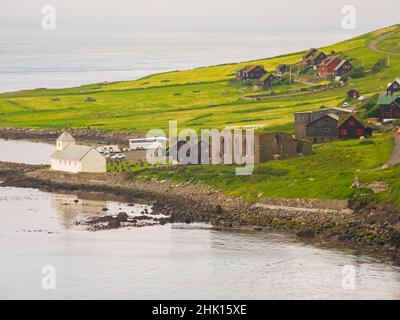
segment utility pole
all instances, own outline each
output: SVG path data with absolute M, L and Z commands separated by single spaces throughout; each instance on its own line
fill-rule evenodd
M 290 86 L 292 83 L 292 68 L 290 65 L 289 70 L 290 82 Z

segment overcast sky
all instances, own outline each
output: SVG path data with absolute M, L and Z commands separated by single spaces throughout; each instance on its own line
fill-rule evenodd
M 57 11 L 57 29 L 64 30 L 77 28 L 87 30 L 166 31 L 237 31 L 260 30 L 289 29 L 293 30 L 306 29 L 340 29 L 342 17 L 341 9 L 345 5 L 353 5 L 357 10 L 357 29 L 364 31 L 399 23 L 400 1 L 396 0 L 337 0 L 333 1 L 313 0 L 197 0 L 25 0 L 0 0 L 0 28 L 4 29 L 21 28 L 40 29 L 41 13 L 42 6 L 49 4 L 54 5 Z

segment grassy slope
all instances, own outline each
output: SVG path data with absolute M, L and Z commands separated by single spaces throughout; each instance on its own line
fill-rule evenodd
M 35 90 L 0 95 L 0 125 L 10 125 L 28 127 L 95 127 L 105 129 L 126 129 L 144 131 L 151 128 L 166 128 L 168 119 L 178 120 L 180 127 L 187 126 L 197 129 L 204 127 L 214 127 L 221 128 L 227 125 L 264 124 L 271 128 L 292 131 L 293 112 L 319 108 L 323 104 L 329 106 L 341 106 L 348 88 L 300 96 L 288 95 L 276 96 L 260 102 L 252 102 L 241 100 L 242 93 L 238 93 L 236 88 L 227 85 L 227 79 L 232 78 L 233 70 L 246 63 L 240 63 L 159 74 L 138 80 L 105 84 L 94 84 L 76 88 L 56 90 Z M 219 189 L 250 200 L 260 197 L 319 198 L 333 198 L 346 199 L 352 196 L 351 185 L 355 175 L 360 175 L 363 182 L 374 181 L 380 176 L 391 185 L 391 192 L 379 197 L 400 204 L 399 167 L 381 171 L 368 170 L 384 164 L 388 160 L 392 147 L 390 133 L 370 139 L 373 144 L 362 144 L 358 141 L 339 141 L 319 147 L 313 156 L 257 165 L 254 175 L 242 177 L 235 176 L 232 166 L 192 166 L 173 172 L 163 172 L 145 175 L 147 179 L 154 175 L 161 179 L 168 178 L 178 182 L 191 178 L 196 182 L 211 185 Z M 386 54 L 376 53 L 368 48 L 368 42 L 387 31 L 396 31 L 395 38 L 400 34 L 397 26 L 375 32 L 325 48 L 325 51 L 335 50 L 353 60 L 354 64 L 359 65 L 363 62 L 367 69 Z M 353 86 L 368 96 L 382 92 L 389 81 L 400 75 L 400 57 L 393 55 L 391 67 L 371 76 L 352 80 Z M 293 63 L 300 60 L 301 53 L 254 61 L 265 66 L 272 71 L 278 63 Z M 380 50 L 393 49 L 390 44 L 377 44 Z M 83 102 L 87 96 L 95 97 L 96 102 L 88 103 Z M 274 91 L 286 91 L 288 87 L 274 88 Z M 60 101 L 51 101 L 54 96 L 60 97 Z
M 235 196 L 241 196 L 248 200 L 253 200 L 259 197 L 276 198 L 282 197 L 290 198 L 346 199 L 351 198 L 353 191 L 350 187 L 354 181 L 354 176 L 359 175 L 363 183 L 375 181 L 380 176 L 391 177 L 390 171 L 371 171 L 371 169 L 381 166 L 386 162 L 390 155 L 392 147 L 391 135 L 387 133 L 365 141 L 372 141 L 367 144 L 358 140 L 338 141 L 328 144 L 319 146 L 315 151 L 314 155 L 308 157 L 269 162 L 256 165 L 254 173 L 248 176 L 236 176 L 234 166 L 191 166 L 174 171 L 143 174 L 144 178 L 150 179 L 154 176 L 161 180 L 169 179 L 176 183 L 192 179 L 194 183 L 204 183 Z
M 197 129 L 205 126 L 221 128 L 227 125 L 238 125 L 259 124 L 266 125 L 274 129 L 279 128 L 288 131 L 292 131 L 293 112 L 318 108 L 323 104 L 331 106 L 341 105 L 347 89 L 305 95 L 300 97 L 291 95 L 275 97 L 259 102 L 242 101 L 243 93 L 237 92 L 237 88 L 227 85 L 227 79 L 232 78 L 236 68 L 247 63 L 239 63 L 158 74 L 134 81 L 117 82 L 106 84 L 94 84 L 76 88 L 56 90 L 35 90 L 4 94 L 0 94 L 0 125 L 11 125 L 25 127 L 94 127 L 104 129 L 125 129 L 145 131 L 151 128 L 166 128 L 169 119 L 178 120 L 180 127 L 187 126 Z M 360 57 L 364 57 L 364 63 L 368 69 L 382 55 L 374 52 L 367 48 L 367 43 L 381 32 L 385 30 L 368 34 L 324 48 L 325 51 L 335 50 L 361 64 Z M 356 87 L 365 94 L 369 95 L 382 91 L 389 80 L 400 74 L 400 57 L 393 57 L 392 62 L 393 67 L 373 76 L 353 81 Z M 265 66 L 269 70 L 274 70 L 277 64 L 298 62 L 301 58 L 301 52 L 275 58 L 253 61 Z M 84 101 L 87 96 L 95 97 L 96 101 L 89 103 Z M 284 91 L 287 87 L 277 88 L 273 91 Z M 51 101 L 54 96 L 60 97 L 60 101 Z

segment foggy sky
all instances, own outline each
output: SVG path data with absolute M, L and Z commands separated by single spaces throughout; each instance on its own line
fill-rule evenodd
M 57 11 L 57 29 L 109 30 L 146 31 L 232 31 L 295 29 L 341 29 L 341 21 L 342 17 L 341 8 L 345 5 L 354 5 L 357 10 L 357 29 L 364 30 L 371 30 L 399 23 L 400 1 L 394 0 L 337 0 L 333 1 L 313 0 L 166 0 L 0 0 L 0 28 L 5 29 L 21 28 L 40 29 L 41 11 L 42 6 L 49 4 L 54 5 Z

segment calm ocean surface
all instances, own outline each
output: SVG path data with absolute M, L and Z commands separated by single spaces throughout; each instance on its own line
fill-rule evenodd
M 371 257 L 349 250 L 336 250 L 319 248 L 299 241 L 291 236 L 270 232 L 227 232 L 211 230 L 209 225 L 203 224 L 154 226 L 93 232 L 76 223 L 100 214 L 105 206 L 110 210 L 106 214 L 116 215 L 123 210 L 132 216 L 139 214 L 144 205 L 127 206 L 123 203 L 101 199 L 87 200 L 84 194 L 57 194 L 31 189 L 0 187 L 0 299 L 232 299 L 400 299 L 400 268 L 384 264 Z M 34 147 L 37 151 L 29 154 L 29 163 L 45 163 L 54 146 L 39 143 L 33 144 L 22 141 L 0 141 L 0 161 L 27 162 L 27 153 Z M 54 266 L 56 274 L 56 290 L 46 290 L 41 286 L 45 275 L 41 273 L 44 266 Z M 355 286 L 346 286 L 349 266 L 354 273 L 351 282 Z M 13 153 L 13 158 L 9 159 L 8 153 Z
M 114 201 L 98 200 L 85 200 L 85 196 L 53 194 L 31 189 L 0 187 L 0 299 L 83 299 L 87 298 L 102 299 L 377 299 L 400 299 L 400 268 L 380 263 L 374 259 L 349 250 L 328 250 L 305 244 L 288 235 L 263 232 L 241 233 L 210 230 L 208 224 L 172 225 L 92 232 L 75 223 L 100 214 L 102 208 L 107 207 L 112 215 L 122 210 L 134 215 L 142 208 L 140 204 L 130 207 Z M 267 57 L 330 43 L 353 36 L 345 33 L 311 34 L 281 33 L 213 34 L 120 34 L 20 33 L 0 31 L 0 92 L 40 87 L 57 88 L 95 82 L 133 79 L 157 72 Z M 0 161 L 47 163 L 54 146 L 48 144 L 0 140 Z M 52 265 L 56 272 L 56 290 L 43 290 L 42 267 Z M 354 267 L 354 288 L 343 286 L 346 279 L 343 267 L 348 265 Z
M 335 31 L 291 31 L 279 32 L 275 31 L 230 33 L 124 33 L 106 32 L 90 33 L 51 31 L 0 30 L 0 92 L 39 88 L 59 88 L 106 81 L 129 80 L 135 79 L 154 73 L 263 58 L 303 50 L 315 46 L 322 46 L 350 38 L 363 32 Z

